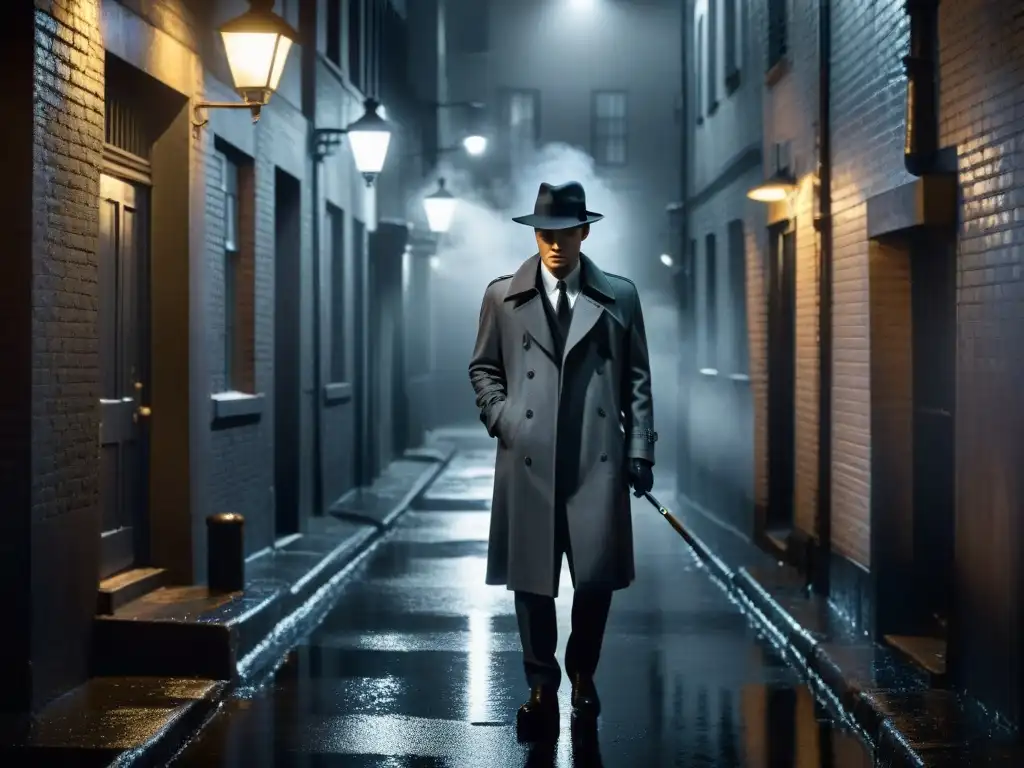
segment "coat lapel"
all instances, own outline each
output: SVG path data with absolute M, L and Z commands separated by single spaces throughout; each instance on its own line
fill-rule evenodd
M 544 298 L 537 289 L 537 283 L 539 264 L 539 254 L 536 254 L 524 262 L 514 275 L 510 282 L 505 301 L 516 301 L 514 311 L 527 332 L 552 360 L 556 359 L 556 348 L 543 303 Z
M 582 341 L 597 323 L 606 311 L 621 325 L 623 320 L 615 303 L 614 292 L 605 275 L 589 258 L 581 253 L 581 293 L 574 306 L 570 327 L 563 354 L 563 363 L 575 346 Z

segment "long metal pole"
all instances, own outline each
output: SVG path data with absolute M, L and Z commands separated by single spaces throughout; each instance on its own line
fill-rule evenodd
M 818 499 L 815 524 L 817 545 L 812 582 L 817 594 L 827 595 L 830 589 L 832 446 L 832 383 L 833 259 L 831 216 L 831 115 L 830 111 L 831 91 L 830 87 L 831 31 L 831 0 L 819 0 L 819 91 L 818 95 L 819 169 L 819 209 L 818 232 L 820 245 L 819 294 L 819 374 L 818 433 Z

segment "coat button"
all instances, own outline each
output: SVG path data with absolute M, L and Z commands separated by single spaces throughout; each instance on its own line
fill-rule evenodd
M 533 418 L 533 412 L 531 409 L 527 409 L 525 413 L 526 418 L 529 419 Z
M 530 371 L 527 371 L 526 375 L 528 379 L 533 379 L 536 373 L 532 370 L 528 370 Z
M 530 466 L 532 463 L 532 459 L 528 456 L 524 458 L 524 462 L 526 466 Z
M 530 340 L 529 338 L 524 336 L 523 343 L 523 348 L 525 349 L 529 349 L 530 347 Z
M 599 364 L 596 369 L 596 374 L 601 375 L 603 374 L 604 370 L 604 366 L 603 364 Z
M 599 458 L 601 462 L 606 462 L 608 457 L 606 453 L 601 453 Z
M 603 408 L 599 407 L 597 410 L 597 414 L 601 417 L 605 417 L 606 416 L 606 412 Z

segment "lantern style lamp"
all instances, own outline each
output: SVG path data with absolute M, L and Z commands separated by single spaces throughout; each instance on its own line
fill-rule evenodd
M 202 111 L 209 108 L 250 108 L 254 124 L 258 121 L 262 106 L 266 105 L 279 84 L 289 51 L 299 34 L 279 16 L 273 12 L 274 0 L 250 0 L 250 10 L 226 23 L 219 29 L 223 42 L 235 89 L 242 98 L 242 102 L 198 102 L 194 105 L 192 122 L 197 129 L 209 123 Z
M 355 165 L 357 169 L 365 179 L 367 187 L 371 187 L 385 164 L 392 135 L 390 124 L 378 113 L 383 108 L 375 99 L 369 98 L 364 102 L 364 114 L 346 128 L 316 128 L 313 133 L 313 155 L 319 163 L 340 143 L 342 136 L 348 136 Z
M 364 115 L 353 123 L 346 129 L 357 170 L 361 173 L 370 187 L 384 166 L 392 134 L 387 121 L 378 114 L 379 103 L 373 99 L 367 99 L 364 105 L 365 109 Z
M 438 190 L 423 199 L 423 205 L 431 232 L 438 233 L 444 233 L 449 230 L 457 204 L 457 198 L 446 189 L 444 177 L 438 180 Z

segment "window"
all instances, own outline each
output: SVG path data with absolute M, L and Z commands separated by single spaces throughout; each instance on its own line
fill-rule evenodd
M 704 20 L 702 16 L 697 18 L 696 33 L 694 80 L 694 101 L 697 124 L 703 123 L 704 107 L 703 82 L 705 65 L 704 56 Z
M 727 92 L 731 94 L 738 88 L 739 82 L 739 27 L 740 0 L 724 0 L 724 65 L 725 79 Z
M 504 102 L 504 123 L 507 134 L 510 159 L 514 163 L 530 155 L 539 141 L 539 91 L 531 90 L 515 90 L 506 92 Z
M 360 90 L 364 90 L 364 79 L 362 35 L 363 29 L 363 0 L 348 0 L 348 72 L 350 82 Z
M 342 67 L 342 0 L 326 0 L 325 26 L 326 38 L 326 46 L 325 53 L 327 58 L 338 67 Z
M 717 264 L 716 243 L 715 234 L 708 234 L 705 239 L 705 255 L 703 267 L 704 323 L 704 368 L 710 372 L 717 372 L 718 366 L 718 317 L 717 294 Z
M 592 98 L 592 144 L 593 154 L 596 162 L 603 165 L 625 165 L 627 157 L 627 93 L 620 91 L 595 91 Z
M 345 294 L 346 282 L 345 246 L 344 238 L 345 234 L 344 212 L 339 208 L 327 203 L 326 251 L 330 259 L 330 321 L 331 325 L 330 344 L 330 378 L 332 382 L 339 383 L 347 381 L 346 346 L 346 325 L 347 298 Z
M 252 161 L 219 142 L 216 151 L 219 186 L 223 201 L 223 216 L 222 220 L 224 285 L 223 390 L 230 391 L 254 392 L 255 317 L 254 312 L 254 182 Z
M 787 53 L 787 0 L 768 0 L 768 70 L 780 62 Z
M 748 370 L 747 300 L 746 295 L 746 259 L 744 226 L 742 220 L 733 220 L 728 223 L 728 273 L 729 295 L 729 313 L 733 323 L 732 334 L 731 365 L 733 373 L 746 374 Z
M 708 0 L 707 23 L 707 49 L 706 68 L 707 90 L 707 114 L 713 114 L 717 108 L 718 60 L 718 0 Z

